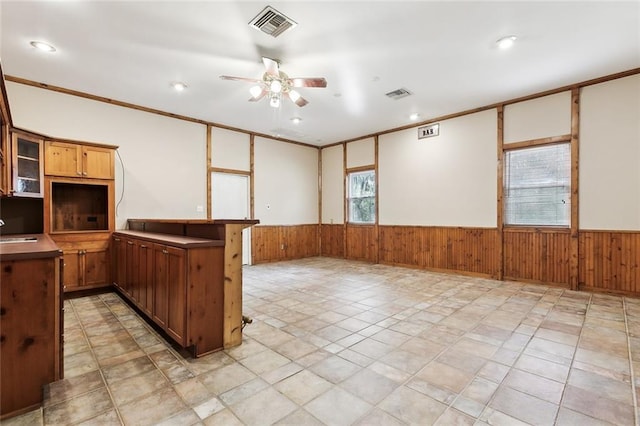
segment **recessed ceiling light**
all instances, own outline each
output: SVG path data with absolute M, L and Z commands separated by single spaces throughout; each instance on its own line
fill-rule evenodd
M 294 117 L 290 119 L 294 124 L 298 124 L 303 120 L 299 117 Z
M 418 119 L 419 115 L 418 113 L 413 113 L 409 116 L 410 120 L 414 121 Z
M 183 91 L 188 87 L 185 83 L 181 82 L 172 82 L 171 85 L 174 89 L 175 90 L 179 92 Z
M 56 48 L 52 45 L 45 42 L 39 41 L 31 41 L 30 44 L 33 47 L 46 52 L 55 52 Z
M 510 35 L 511 36 L 506 36 L 501 38 L 496 41 L 498 48 L 503 49 L 507 49 L 513 46 L 517 38 L 516 36 Z

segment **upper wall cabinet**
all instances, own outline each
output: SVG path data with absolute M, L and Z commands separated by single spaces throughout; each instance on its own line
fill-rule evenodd
M 46 141 L 45 146 L 45 174 L 52 176 L 77 177 L 103 179 L 114 179 L 114 149 L 73 143 L 53 141 Z
M 12 187 L 10 193 L 15 196 L 38 197 L 43 197 L 43 140 L 35 137 L 14 133 L 12 136 Z

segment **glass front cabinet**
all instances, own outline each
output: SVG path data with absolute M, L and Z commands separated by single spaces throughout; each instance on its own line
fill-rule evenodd
M 18 133 L 13 133 L 12 138 L 12 195 L 16 196 L 33 197 L 43 198 L 43 183 L 44 179 L 43 156 L 43 140 Z

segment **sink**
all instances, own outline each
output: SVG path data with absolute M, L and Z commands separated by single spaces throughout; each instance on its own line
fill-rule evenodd
M 0 238 L 0 244 L 11 243 L 20 243 L 37 242 L 38 238 L 36 237 L 3 237 L 5 238 Z

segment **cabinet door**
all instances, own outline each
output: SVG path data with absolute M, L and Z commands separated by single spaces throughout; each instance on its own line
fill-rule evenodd
M 138 241 L 137 250 L 138 255 L 137 259 L 137 263 L 139 298 L 139 305 L 143 311 L 149 315 L 151 315 L 153 310 L 153 255 L 152 244 L 144 241 Z
M 109 272 L 109 256 L 108 249 L 104 248 L 90 248 L 82 250 L 83 276 L 84 274 L 82 286 L 93 287 L 106 285 L 109 281 L 108 270 Z
M 135 244 L 133 240 L 127 238 L 125 245 L 126 258 L 125 267 L 125 278 L 122 289 L 129 296 L 133 298 L 134 289 L 136 280 L 135 250 Z
M 83 159 L 83 176 L 88 178 L 109 179 L 114 179 L 114 150 L 112 149 L 89 146 L 84 146 L 82 151 Z
M 186 257 L 185 250 L 172 247 L 167 247 L 165 256 L 167 259 L 168 271 L 168 310 L 166 332 L 182 346 L 186 346 L 185 336 L 186 312 L 186 277 L 185 273 L 186 269 Z
M 169 264 L 167 256 L 168 251 L 164 245 L 154 244 L 153 247 L 154 274 L 153 285 L 153 320 L 162 327 L 166 328 L 168 305 L 168 290 L 169 280 L 168 270 Z
M 65 291 L 77 290 L 81 285 L 81 276 L 80 272 L 81 262 L 81 258 L 80 251 L 76 249 L 69 250 L 63 250 L 63 287 Z
M 17 134 L 13 134 L 12 159 L 13 195 L 17 196 L 38 197 L 43 197 L 43 155 L 42 140 L 24 136 Z
M 78 177 L 82 176 L 82 151 L 81 146 L 74 144 L 60 142 L 46 141 L 45 146 L 45 174 L 59 176 Z
M 122 289 L 126 278 L 126 240 L 117 236 L 112 237 L 112 253 L 113 265 L 112 278 L 113 284 Z

